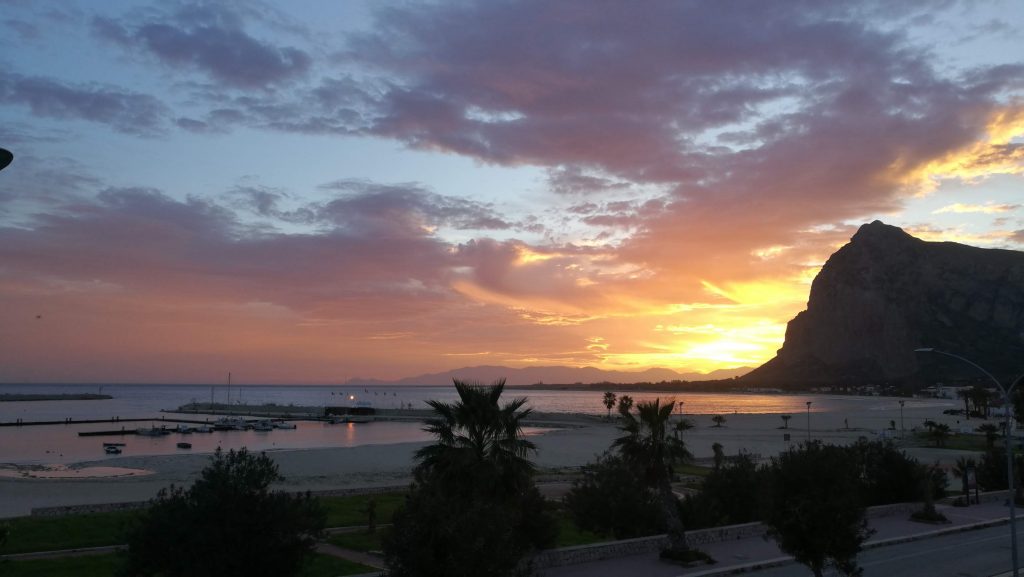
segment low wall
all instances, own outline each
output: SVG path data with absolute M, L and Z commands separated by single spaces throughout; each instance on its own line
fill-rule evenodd
M 543 551 L 533 558 L 534 566 L 539 569 L 596 561 L 612 558 L 657 552 L 667 546 L 668 540 L 666 534 L 647 537 L 577 546 Z M 754 537 L 760 537 L 766 535 L 767 529 L 761 522 L 759 522 L 688 531 L 686 535 L 687 543 L 694 548 L 711 544 Z M 868 519 L 899 515 L 908 516 L 913 512 L 921 508 L 921 503 L 899 503 L 887 505 L 869 507 L 866 514 Z M 1006 498 L 1006 491 L 982 494 L 982 502 L 986 502 Z

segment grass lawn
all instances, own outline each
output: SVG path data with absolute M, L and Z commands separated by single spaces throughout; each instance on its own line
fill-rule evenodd
M 114 577 L 121 564 L 120 556 L 116 554 L 103 554 L 61 558 L 15 561 L 0 560 L 0 575 L 7 577 Z M 299 577 L 332 577 L 375 572 L 374 568 L 326 555 L 315 554 L 299 573 Z
M 3 549 L 3 554 L 56 550 L 119 544 L 124 543 L 125 528 L 139 512 L 120 512 L 74 515 L 58 517 L 20 517 L 6 521 L 10 529 L 8 540 Z
M 613 537 L 599 535 L 579 528 L 572 519 L 567 511 L 559 510 L 556 514 L 556 520 L 558 527 L 558 533 L 555 545 L 556 548 L 575 546 L 614 540 Z
M 604 536 L 580 529 L 576 525 L 567 511 L 559 507 L 553 511 L 558 529 L 555 547 L 565 547 L 589 544 L 612 540 L 611 537 Z M 362 552 L 377 551 L 382 550 L 382 539 L 386 529 L 371 534 L 364 531 L 333 534 L 326 540 L 330 543 L 343 548 Z
M 4 521 L 10 528 L 10 534 L 2 552 L 8 554 L 124 544 L 126 529 L 140 512 L 136 511 L 119 512 L 86 514 L 55 517 L 21 517 Z M 404 501 L 404 493 L 388 493 L 384 494 L 319 498 L 327 513 L 327 527 L 362 525 L 367 523 L 368 500 L 375 498 L 377 523 L 382 524 L 390 523 L 393 513 Z
M 368 508 L 370 499 L 374 499 L 376 503 L 376 524 L 390 524 L 394 512 L 404 503 L 405 493 L 400 492 L 371 495 L 361 495 L 330 497 L 323 497 L 319 499 L 327 512 L 327 527 L 338 527 L 368 525 Z
M 385 530 L 379 528 L 376 532 L 372 533 L 361 531 L 334 534 L 327 538 L 327 542 L 342 548 L 363 552 L 378 551 L 382 549 L 382 541 Z
M 677 465 L 673 466 L 673 469 L 676 474 L 683 475 L 690 475 L 704 477 L 708 476 L 712 470 L 712 468 L 693 464 L 685 464 L 681 465 Z
M 120 560 L 116 554 L 105 554 L 60 558 L 16 561 L 0 560 L 0 575 L 7 577 L 63 577 L 67 576 L 84 577 L 114 577 L 120 564 Z
M 982 434 L 968 434 L 960 433 L 949 435 L 944 441 L 943 446 L 938 448 L 984 452 L 987 447 L 986 437 Z M 907 439 L 907 445 L 917 447 L 930 447 L 935 448 L 935 441 L 926 433 L 915 433 Z

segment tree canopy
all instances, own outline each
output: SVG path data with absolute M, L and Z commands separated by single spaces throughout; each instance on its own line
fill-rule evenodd
M 276 577 L 296 574 L 321 535 L 325 521 L 325 514 L 318 501 L 308 494 L 296 495 L 269 489 L 271 483 L 282 480 L 276 464 L 264 454 L 254 455 L 243 449 L 224 454 L 219 448 L 198 479 L 189 489 L 173 486 L 162 490 L 129 533 L 126 573 L 133 576 L 146 575 L 169 577 L 242 575 Z
M 844 448 L 812 442 L 774 457 L 771 467 L 771 491 L 765 519 L 769 532 L 783 550 L 811 569 L 816 577 L 821 577 L 826 567 L 830 566 L 847 575 L 859 575 L 856 557 L 863 543 L 870 534 L 865 516 L 866 511 L 858 467 Z
M 504 379 L 487 386 L 455 380 L 454 385 L 460 399 L 453 403 L 429 401 L 435 416 L 428 421 L 426 429 L 436 437 L 436 442 L 417 451 L 413 485 L 404 505 L 394 516 L 392 529 L 385 538 L 385 556 L 390 576 L 401 577 L 508 575 L 516 570 L 521 560 L 531 549 L 549 546 L 554 542 L 555 528 L 532 478 L 534 467 L 528 456 L 537 448 L 522 436 L 522 422 L 530 413 L 525 398 L 518 398 L 502 405 L 500 399 L 504 386 Z

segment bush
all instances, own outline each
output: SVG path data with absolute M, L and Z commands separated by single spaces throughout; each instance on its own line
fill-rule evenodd
M 928 469 L 893 445 L 891 441 L 859 441 L 847 449 L 859 468 L 863 485 L 863 495 L 867 506 L 906 502 L 921 501 L 924 497 L 923 483 L 929 476 Z M 933 498 L 940 498 L 945 495 L 946 482 L 945 475 L 940 472 L 931 476 Z
M 196 482 L 187 490 L 174 486 L 161 490 L 149 509 L 142 514 L 128 537 L 127 575 L 158 575 L 163 577 L 240 575 L 269 577 L 296 574 L 322 534 L 325 516 L 318 502 L 308 494 L 296 496 L 282 491 L 269 491 L 269 484 L 281 479 L 276 464 L 264 454 L 252 455 L 245 448 L 225 454 L 218 449 Z
M 597 461 L 583 468 L 583 477 L 575 481 L 572 488 L 563 500 L 578 527 L 597 533 L 611 535 L 618 539 L 623 539 L 656 534 L 664 530 L 662 515 L 656 497 L 643 486 L 634 469 L 628 466 L 621 457 L 610 453 L 606 453 L 598 457 Z
M 385 535 L 384 548 L 389 574 L 396 577 L 412 576 L 423 577 L 464 577 L 513 575 L 519 568 L 520 560 L 532 549 L 552 547 L 555 541 L 556 527 L 547 511 L 543 498 L 534 487 L 521 494 L 500 500 L 475 494 L 450 491 L 438 482 L 413 485 L 403 508 L 394 515 L 392 528 Z
M 783 453 L 773 460 L 770 468 L 772 477 L 770 499 L 765 518 L 770 534 L 777 542 L 781 550 L 794 556 L 797 561 L 809 567 L 816 576 L 822 575 L 825 567 L 832 566 L 846 574 L 860 574 L 855 557 L 870 534 L 865 517 L 866 509 L 862 495 L 863 486 L 860 482 L 858 466 L 849 456 L 849 451 L 840 447 L 813 442 Z
M 732 524 L 746 523 L 762 519 L 766 492 L 768 488 L 769 476 L 765 468 L 759 468 L 749 456 L 743 453 L 730 459 L 731 463 L 710 472 L 704 480 L 699 494 L 686 497 L 681 504 L 681 513 L 688 526 L 692 528 L 700 528 Z

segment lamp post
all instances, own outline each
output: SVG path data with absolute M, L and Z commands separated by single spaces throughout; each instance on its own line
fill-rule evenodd
M 905 433 L 903 413 L 905 403 L 904 399 L 899 401 L 900 411 L 900 439 L 903 440 L 905 436 Z
M 807 438 L 808 444 L 811 440 L 810 427 L 810 409 L 812 404 L 811 400 L 806 402 L 807 410 Z
M 1009 493 L 1010 523 L 1013 576 L 1019 577 L 1018 568 L 1018 554 L 1015 515 L 1015 486 L 1013 470 L 1013 456 L 1011 442 L 1010 416 L 1011 400 L 1010 395 L 1015 387 L 1021 380 L 1023 374 L 1012 382 L 1009 388 L 1005 388 L 991 373 L 975 363 L 961 356 L 931 348 L 917 348 L 914 352 L 939 354 L 957 359 L 974 367 L 980 371 L 994 383 L 1003 395 L 1005 414 L 1005 446 L 1007 457 L 1007 473 Z

